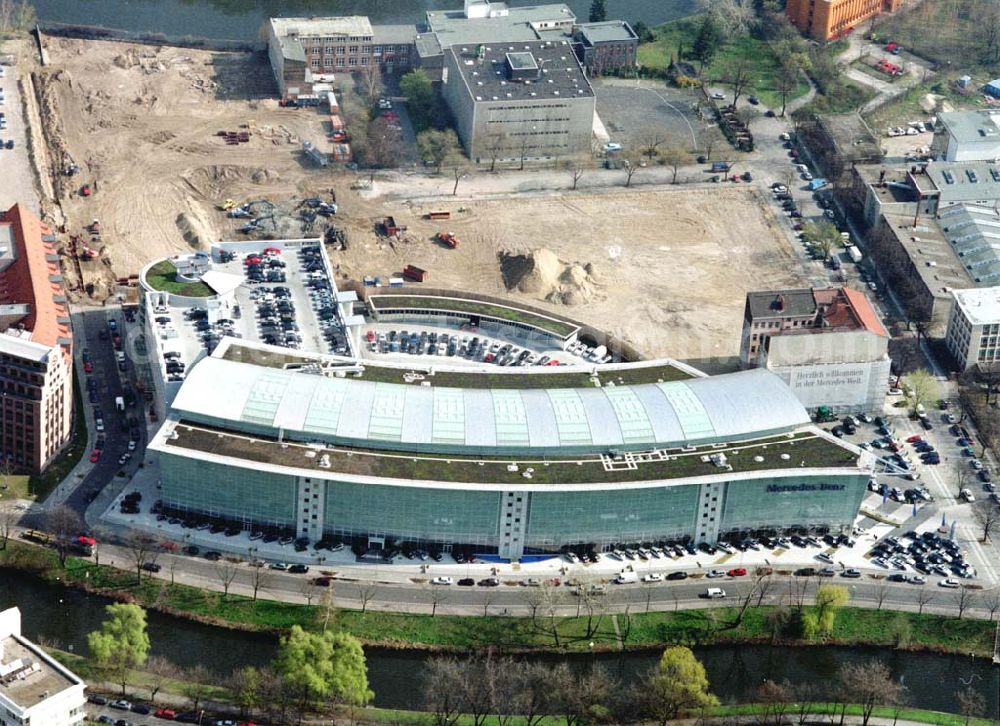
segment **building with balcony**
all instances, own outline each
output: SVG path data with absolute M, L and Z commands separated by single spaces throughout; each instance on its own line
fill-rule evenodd
M 72 335 L 68 303 L 64 290 L 52 230 L 22 205 L 15 205 L 0 215 L 0 458 L 16 470 L 38 473 L 60 452 L 70 438 L 73 418 Z

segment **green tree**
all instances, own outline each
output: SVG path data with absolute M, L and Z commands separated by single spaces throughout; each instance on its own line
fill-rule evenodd
M 932 374 L 925 369 L 921 368 L 914 371 L 903 378 L 902 385 L 906 402 L 911 412 L 915 414 L 920 406 L 925 406 L 930 402 L 938 398 L 938 385 Z
M 435 99 L 435 94 L 432 81 L 423 69 L 416 69 L 403 75 L 399 84 L 400 90 L 406 100 L 408 113 L 419 132 L 431 126 L 432 115 Z
M 364 705 L 374 696 L 368 686 L 366 661 L 360 642 L 348 633 L 309 633 L 297 625 L 292 627 L 288 636 L 281 638 L 275 668 L 290 691 L 295 693 L 302 706 L 318 706 L 330 698 L 353 705 Z
M 461 155 L 460 147 L 457 135 L 454 130 L 444 130 L 428 129 L 418 134 L 416 139 L 419 151 L 424 160 L 433 164 L 439 173 L 444 162 L 457 160 Z
M 703 70 L 707 64 L 711 63 L 722 42 L 722 31 L 712 14 L 705 14 L 699 27 L 697 36 L 694 41 L 691 53 L 691 57 L 699 62 L 700 68 Z
M 821 256 L 824 261 L 828 260 L 834 250 L 842 244 L 842 239 L 838 228 L 831 222 L 827 220 L 807 223 L 803 228 L 803 237 L 817 255 Z
M 810 612 L 799 612 L 797 618 L 797 629 L 800 637 L 805 640 L 813 640 L 817 638 L 820 630 L 818 619 L 816 613 Z
M 606 21 L 607 17 L 606 3 L 605 0 L 592 0 L 589 12 L 589 22 L 602 22 Z
M 106 670 L 121 686 L 124 695 L 130 671 L 141 666 L 146 662 L 150 648 L 145 611 L 140 606 L 133 604 L 111 604 L 105 608 L 108 618 L 103 622 L 100 630 L 89 633 L 87 637 L 88 648 L 92 657 L 99 667 Z
M 681 646 L 673 646 L 665 649 L 658 664 L 647 678 L 645 692 L 647 699 L 647 707 L 651 715 L 661 724 L 677 718 L 682 712 L 718 704 L 718 700 L 709 690 L 709 684 L 704 667 L 689 648 Z
M 828 635 L 832 632 L 836 617 L 837 611 L 849 601 L 849 592 L 845 587 L 837 585 L 823 585 L 817 588 L 815 600 L 817 622 L 820 633 Z

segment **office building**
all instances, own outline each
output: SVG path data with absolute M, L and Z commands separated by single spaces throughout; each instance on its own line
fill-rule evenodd
M 339 17 L 309 18 L 295 17 L 271 18 L 265 25 L 269 58 L 282 97 L 295 97 L 313 94 L 313 85 L 320 77 L 362 70 L 374 62 L 374 31 L 366 15 Z
M 751 292 L 747 296 L 741 342 L 740 363 L 747 368 L 766 368 L 781 378 L 807 409 L 814 410 L 824 407 L 847 413 L 881 411 L 886 395 L 891 365 L 888 350 L 889 336 L 864 293 L 847 288 L 814 288 Z
M 763 370 L 670 382 L 583 388 L 548 388 L 526 380 L 522 388 L 498 388 L 484 375 L 479 388 L 379 382 L 241 362 L 220 351 L 195 365 L 174 401 L 169 418 L 149 445 L 159 456 L 163 510 L 225 521 L 231 526 L 317 540 L 336 537 L 363 548 L 381 548 L 408 542 L 443 550 L 464 549 L 513 560 L 579 543 L 606 550 L 616 543 L 665 539 L 715 541 L 720 535 L 751 531 L 800 529 L 848 531 L 857 513 L 874 460 L 813 426 L 804 407 L 778 376 Z M 548 375 L 537 369 L 524 371 L 523 378 Z
M 53 231 L 22 205 L 15 205 L 0 215 L 0 454 L 5 462 L 17 470 L 38 473 L 62 450 L 71 435 L 73 398 L 72 365 L 72 335 L 68 303 L 64 291 Z
M 788 0 L 786 7 L 786 16 L 803 34 L 815 40 L 826 41 L 837 39 L 859 28 L 861 24 L 882 13 L 895 12 L 902 4 L 902 0 Z
M 558 40 L 461 46 L 452 46 L 444 51 L 446 75 L 444 95 L 454 117 L 459 136 L 470 158 L 474 160 L 497 158 L 540 158 L 590 152 L 596 97 L 569 40 Z
M 66 668 L 21 634 L 21 614 L 17 606 L 0 611 L 0 726 L 72 726 L 85 720 L 85 682 Z
M 953 291 L 954 302 L 951 308 L 946 337 L 946 345 L 953 356 L 959 370 L 966 370 L 980 364 L 987 366 L 993 366 L 1000 362 L 1000 286 L 960 290 Z

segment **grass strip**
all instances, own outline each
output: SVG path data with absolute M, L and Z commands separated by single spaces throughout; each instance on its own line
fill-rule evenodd
M 320 604 L 309 605 L 229 595 L 145 576 L 138 584 L 134 573 L 70 557 L 65 570 L 59 568 L 55 551 L 11 540 L 0 553 L 0 566 L 31 572 L 51 582 L 79 586 L 109 597 L 129 600 L 166 613 L 224 627 L 261 632 L 283 632 L 295 624 L 320 629 L 325 611 Z M 598 649 L 616 650 L 619 641 L 610 616 L 599 617 L 589 633 L 587 617 L 538 618 L 497 616 L 452 616 L 338 609 L 331 622 L 368 643 L 395 647 L 461 650 L 489 646 L 527 650 L 590 651 L 592 641 Z M 833 631 L 827 639 L 810 643 L 780 639 L 785 644 L 868 645 L 992 656 L 995 624 L 985 620 L 847 607 L 839 611 Z M 634 613 L 627 648 L 655 648 L 667 643 L 701 645 L 746 642 L 771 642 L 766 619 L 771 606 L 749 608 L 742 622 L 736 625 L 734 608 Z M 351 596 L 350 583 L 336 583 L 337 589 Z M 322 588 L 311 588 L 317 604 L 322 601 Z M 898 645 L 900 631 L 908 633 L 905 646 Z

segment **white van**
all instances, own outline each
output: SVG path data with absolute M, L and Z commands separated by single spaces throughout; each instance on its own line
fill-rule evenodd
M 636 572 L 624 570 L 619 572 L 614 581 L 617 584 L 630 584 L 639 582 L 639 577 Z
M 721 599 L 726 597 L 726 591 L 720 588 L 708 588 L 702 597 L 709 599 Z

